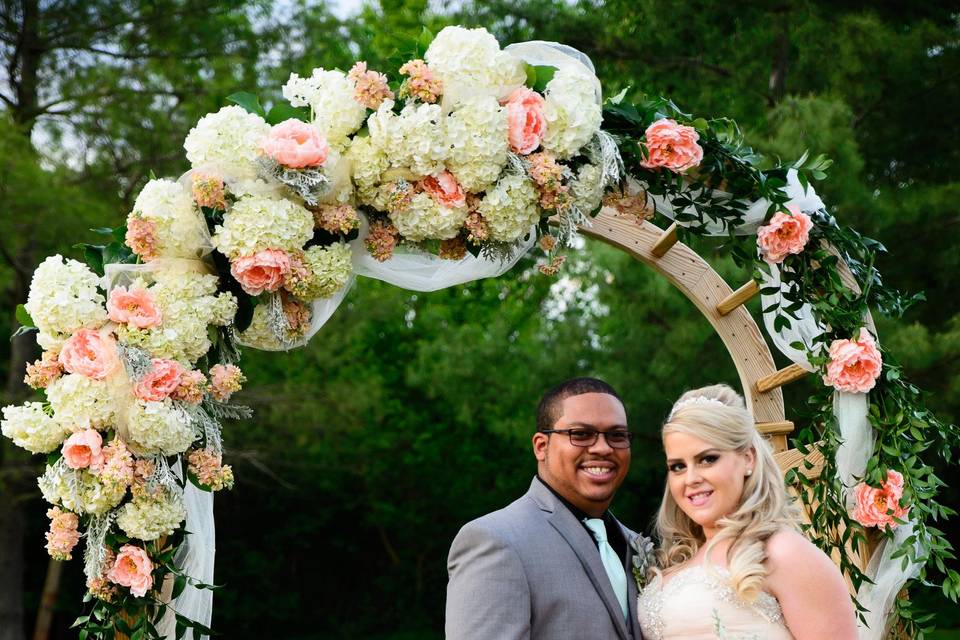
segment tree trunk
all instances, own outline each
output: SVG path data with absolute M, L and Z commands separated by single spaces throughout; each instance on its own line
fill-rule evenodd
M 48 567 L 33 635 L 33 640 L 48 640 L 55 606 L 58 598 L 63 563 L 51 558 L 48 563 Z
M 20 508 L 16 503 L 10 483 L 2 483 L 0 487 L 0 560 L 0 640 L 25 640 L 22 592 L 24 583 L 23 541 L 24 535 L 23 515 Z

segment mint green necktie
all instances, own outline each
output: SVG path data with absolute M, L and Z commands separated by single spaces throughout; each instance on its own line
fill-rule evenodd
M 592 532 L 598 544 L 601 559 L 613 589 L 619 602 L 625 622 L 628 618 L 627 591 L 627 577 L 622 562 L 608 541 L 605 525 L 602 519 L 584 519 L 585 524 Z

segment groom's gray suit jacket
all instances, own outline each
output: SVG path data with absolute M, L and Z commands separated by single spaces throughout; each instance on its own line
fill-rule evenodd
M 602 563 L 597 544 L 574 516 L 548 488 L 534 477 L 529 492 L 505 508 L 470 522 L 461 529 L 451 546 L 448 562 L 448 583 L 445 627 L 447 640 L 638 640 L 642 639 L 636 614 L 637 592 L 631 569 L 633 551 L 629 543 L 623 560 L 628 579 L 629 616 L 626 623 Z M 628 543 L 637 535 L 618 522 Z

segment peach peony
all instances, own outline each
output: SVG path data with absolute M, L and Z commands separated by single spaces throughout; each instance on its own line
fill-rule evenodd
M 103 379 L 115 373 L 120 368 L 120 362 L 117 350 L 116 341 L 111 336 L 102 334 L 92 329 L 78 329 L 64 344 L 58 358 L 64 369 L 69 372 L 96 379 Z
M 853 393 L 866 393 L 872 389 L 882 370 L 882 356 L 872 336 L 865 328 L 861 328 L 858 337 L 854 340 L 834 340 L 829 349 L 829 360 L 826 374 L 823 378 L 824 383 L 842 391 Z
M 143 597 L 153 585 L 152 573 L 153 565 L 146 551 L 142 548 L 128 544 L 122 546 L 112 566 L 107 573 L 107 579 L 116 584 L 128 587 L 134 596 Z
M 159 402 L 165 399 L 175 392 L 185 371 L 184 367 L 174 360 L 154 358 L 151 361 L 152 366 L 149 372 L 142 377 L 134 386 L 134 395 L 139 399 L 150 402 Z
M 296 169 L 322 166 L 326 161 L 329 151 L 329 147 L 324 136 L 312 125 L 296 119 L 288 119 L 272 127 L 268 136 L 262 145 L 263 152 L 283 166 Z
M 887 479 L 880 488 L 871 487 L 865 483 L 859 484 L 854 491 L 855 504 L 853 518 L 866 527 L 895 528 L 898 524 L 895 519 L 903 520 L 910 510 L 900 506 L 904 483 L 903 476 L 899 472 L 888 470 Z
M 797 205 L 787 205 L 791 213 L 778 212 L 771 219 L 768 224 L 761 226 L 757 233 L 758 243 L 765 261 L 770 264 L 780 264 L 787 255 L 798 254 L 804 250 L 809 238 L 809 233 L 813 225 L 809 216 L 801 212 Z
M 114 322 L 121 324 L 128 324 L 141 329 L 153 327 L 160 325 L 162 321 L 162 315 L 151 292 L 141 287 L 133 287 L 128 290 L 120 285 L 112 290 L 107 303 L 108 317 Z
M 703 157 L 703 150 L 697 143 L 699 136 L 693 127 L 682 125 L 671 119 L 664 118 L 652 123 L 646 130 L 645 134 L 648 157 L 640 163 L 643 166 L 651 169 L 664 168 L 677 173 L 681 173 L 700 164 Z
M 251 255 L 240 257 L 231 264 L 231 273 L 240 284 L 246 293 L 254 296 L 266 291 L 274 292 L 282 286 L 291 268 L 291 259 L 284 251 L 273 249 L 267 249 Z
M 448 208 L 463 208 L 466 204 L 466 199 L 464 191 L 462 187 L 457 181 L 453 174 L 448 171 L 443 171 L 438 177 L 428 176 L 421 181 L 420 185 L 424 191 L 430 195 L 437 203 Z
M 526 87 L 521 87 L 513 91 L 504 104 L 507 110 L 508 128 L 508 139 L 512 150 L 517 154 L 526 155 L 536 150 L 540 145 L 546 133 L 546 118 L 544 114 L 545 100 L 541 95 Z
M 72 434 L 64 443 L 61 450 L 65 464 L 72 469 L 80 469 L 89 468 L 96 473 L 102 469 L 104 462 L 104 457 L 102 447 L 102 438 L 98 431 L 91 429 L 86 429 Z

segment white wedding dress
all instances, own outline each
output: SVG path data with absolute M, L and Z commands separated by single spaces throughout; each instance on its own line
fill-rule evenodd
M 786 626 L 778 601 L 769 593 L 761 592 L 755 602 L 747 603 L 739 598 L 730 583 L 727 569 L 713 565 L 696 564 L 669 575 L 665 584 L 661 576 L 656 576 L 641 592 L 638 603 L 638 617 L 645 640 L 794 640 Z

